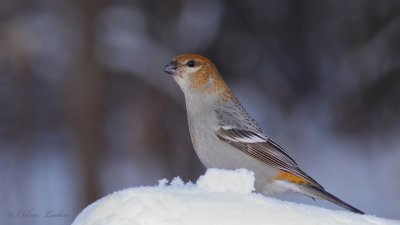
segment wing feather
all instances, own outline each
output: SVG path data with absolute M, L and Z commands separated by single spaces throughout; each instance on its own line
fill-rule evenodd
M 216 134 L 219 139 L 233 146 L 239 150 L 271 166 L 282 170 L 305 179 L 310 183 L 318 187 L 323 189 L 323 187 L 305 173 L 298 167 L 296 162 L 284 151 L 282 147 L 269 138 L 258 132 L 241 129 L 225 129 L 222 127 L 216 131 Z

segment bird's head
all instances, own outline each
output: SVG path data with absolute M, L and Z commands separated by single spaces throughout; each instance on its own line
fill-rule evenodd
M 175 57 L 170 63 L 165 66 L 164 71 L 165 72 L 172 75 L 185 94 L 195 94 L 193 93 L 218 95 L 223 94 L 230 94 L 230 91 L 214 64 L 207 58 L 199 55 L 193 54 L 185 54 Z

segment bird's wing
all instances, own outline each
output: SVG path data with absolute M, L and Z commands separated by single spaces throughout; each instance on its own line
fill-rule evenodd
M 248 117 L 244 119 L 248 121 L 249 116 L 248 113 L 242 108 L 240 108 L 241 113 L 229 113 L 229 114 L 217 112 L 218 115 L 226 114 L 224 117 L 218 116 L 219 120 L 219 125 L 215 131 L 217 138 L 233 146 L 237 149 L 265 163 L 270 166 L 281 170 L 297 177 L 302 178 L 301 180 L 323 189 L 323 187 L 310 177 L 298 167 L 296 162 L 276 143 L 271 139 L 264 135 L 256 123 L 250 124 L 243 124 L 243 118 L 237 118 L 238 115 Z

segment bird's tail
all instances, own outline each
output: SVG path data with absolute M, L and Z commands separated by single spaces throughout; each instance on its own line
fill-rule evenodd
M 350 205 L 333 195 L 329 193 L 323 189 L 322 188 L 311 185 L 303 184 L 305 185 L 300 185 L 300 189 L 305 192 L 301 192 L 303 194 L 313 198 L 317 198 L 324 199 L 340 206 L 353 212 L 361 214 L 365 213 L 361 211 L 354 207 Z

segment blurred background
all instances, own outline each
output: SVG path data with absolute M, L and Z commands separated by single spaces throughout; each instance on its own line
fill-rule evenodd
M 371 0 L 342 1 L 330 0 L 307 1 L 287 0 L 224 0 L 184 1 L 72 0 L 0 0 L 0 203 L 0 219 L 7 224 L 70 224 L 78 213 L 88 204 L 109 193 L 133 186 L 157 184 L 158 179 L 179 176 L 186 181 L 195 179 L 205 171 L 194 153 L 188 132 L 183 94 L 170 76 L 162 72 L 164 65 L 177 55 L 188 52 L 202 54 L 213 60 L 228 83 L 248 110 L 259 122 L 266 132 L 285 148 L 305 171 L 321 183 L 327 190 L 367 213 L 400 220 L 400 0 L 375 1 Z M 285 195 L 280 198 L 338 209 L 329 203 L 291 195 Z M 54 218 L 43 217 L 50 211 L 62 215 Z

